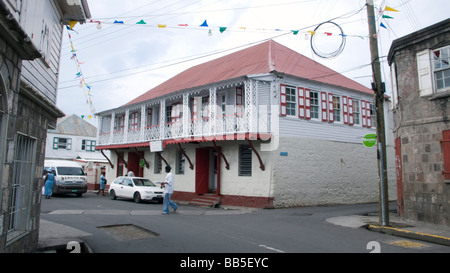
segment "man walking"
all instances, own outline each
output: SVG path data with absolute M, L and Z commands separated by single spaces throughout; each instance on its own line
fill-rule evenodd
M 178 207 L 177 203 L 176 205 L 172 200 L 170 200 L 172 193 L 173 195 L 174 187 L 174 180 L 173 175 L 171 172 L 171 167 L 166 165 L 165 170 L 167 174 L 165 181 L 164 181 L 161 185 L 165 186 L 164 193 L 164 206 L 162 215 L 168 215 L 169 213 L 169 204 L 173 209 L 175 214 Z

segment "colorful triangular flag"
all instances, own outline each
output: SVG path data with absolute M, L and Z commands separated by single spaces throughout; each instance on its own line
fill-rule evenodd
M 399 10 L 394 9 L 388 6 L 386 6 L 385 11 L 399 12 Z

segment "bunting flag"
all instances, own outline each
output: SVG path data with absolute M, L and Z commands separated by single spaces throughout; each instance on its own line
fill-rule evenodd
M 81 65 L 85 63 L 81 62 L 80 62 L 76 53 L 73 42 L 72 37 L 68 31 L 68 35 L 71 47 L 71 52 L 72 54 L 71 59 L 75 61 L 74 62 L 76 66 L 77 72 L 75 75 L 75 79 L 80 79 L 80 88 L 84 89 L 84 91 L 86 99 L 86 103 L 89 105 L 90 109 L 90 115 L 88 115 L 89 119 L 90 120 L 95 113 L 96 112 L 93 103 L 92 96 L 93 98 L 92 90 L 92 86 L 86 83 L 86 81 L 84 77 L 84 75 L 81 69 Z M 77 23 L 72 23 L 71 25 L 69 21 L 69 26 L 67 26 L 67 30 L 76 32 L 73 28 L 76 24 Z M 100 27 L 100 21 L 95 21 L 97 22 L 91 21 L 95 23 L 97 23 Z M 84 117 L 84 115 L 81 116 Z
M 389 11 L 392 12 L 399 12 L 399 10 L 397 10 L 388 6 L 386 6 L 383 11 L 380 9 L 381 20 L 386 19 L 394 19 L 394 18 L 388 15 L 384 14 L 384 13 Z M 380 22 L 380 28 L 388 29 L 388 27 L 382 22 Z M 389 25 L 386 20 L 386 23 L 389 27 Z M 378 38 L 379 31 L 378 29 L 378 33 L 377 36 Z
M 385 11 L 399 12 L 399 10 L 394 9 L 388 6 L 386 6 L 385 9 Z
M 368 38 L 360 35 L 343 35 L 342 33 L 322 32 L 321 33 L 311 30 L 298 30 L 294 29 L 288 30 L 284 30 L 279 28 L 271 29 L 260 28 L 254 29 L 249 29 L 246 27 L 237 27 L 235 28 L 227 26 L 213 26 L 209 25 L 207 19 L 204 20 L 202 24 L 195 26 L 191 26 L 185 23 L 176 24 L 171 26 L 166 24 L 152 24 L 142 19 L 137 22 L 136 21 L 128 23 L 122 20 L 118 19 L 113 19 L 109 22 L 105 21 L 103 22 L 96 20 L 90 20 L 89 24 L 90 23 L 97 24 L 97 27 L 100 31 L 102 28 L 102 24 L 122 25 L 131 26 L 149 27 L 163 29 L 174 29 L 199 30 L 203 30 L 206 28 L 209 36 L 213 36 L 213 31 L 217 31 L 223 34 L 226 31 L 244 32 L 248 31 L 257 32 L 283 32 L 290 33 L 293 35 L 305 34 L 305 39 L 309 39 L 311 37 L 315 35 L 328 36 L 334 36 L 338 35 L 347 37 Z M 392 8 L 387 7 L 389 11 Z

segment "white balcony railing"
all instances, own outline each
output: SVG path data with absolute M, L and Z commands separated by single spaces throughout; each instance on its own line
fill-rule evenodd
M 250 132 L 248 115 L 243 114 L 234 114 L 216 118 L 202 118 L 191 120 L 185 125 L 182 120 L 161 125 L 157 125 L 130 130 L 125 135 L 124 131 L 104 132 L 100 133 L 98 139 L 98 146 L 141 143 L 153 141 L 199 137 L 205 137 L 226 135 L 246 133 Z M 266 133 L 270 133 L 270 118 L 260 119 L 264 124 L 254 126 L 253 132 Z M 163 128 L 163 133 L 160 132 Z M 111 138 L 111 132 L 113 136 Z

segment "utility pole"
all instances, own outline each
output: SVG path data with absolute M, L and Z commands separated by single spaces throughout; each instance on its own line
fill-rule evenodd
M 373 0 L 366 0 L 369 30 L 369 34 L 372 66 L 373 83 L 371 88 L 375 91 L 376 113 L 376 131 L 378 147 L 377 158 L 378 158 L 379 180 L 379 221 L 382 226 L 389 226 L 388 184 L 387 173 L 386 146 L 384 110 L 384 103 L 385 87 L 381 77 L 381 70 L 378 46 L 377 27 Z

